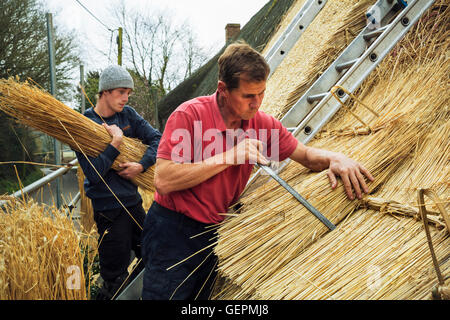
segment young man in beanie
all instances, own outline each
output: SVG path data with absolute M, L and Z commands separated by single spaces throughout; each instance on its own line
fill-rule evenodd
M 220 223 L 229 207 L 237 202 L 248 181 L 255 163 L 267 165 L 269 160 L 282 161 L 288 157 L 314 171 L 327 169 L 332 189 L 337 186 L 336 176 L 340 176 L 350 199 L 354 198 L 353 189 L 359 199 L 363 192 L 369 192 L 364 178 L 372 180 L 372 176 L 363 166 L 341 154 L 309 147 L 302 144 L 276 119 L 258 110 L 264 97 L 269 67 L 261 55 L 245 43 L 229 45 L 219 60 L 219 78 L 217 90 L 213 95 L 195 98 L 180 105 L 168 118 L 158 151 L 155 172 L 155 200 L 146 216 L 142 238 L 143 259 L 145 267 L 142 299 L 208 299 L 215 276 L 216 258 L 213 251 L 215 240 L 205 227 Z
M 100 273 L 104 283 L 96 299 L 111 299 L 122 285 L 128 276 L 127 269 L 130 263 L 132 249 L 135 253 L 136 257 L 141 258 L 140 241 L 142 228 L 145 217 L 145 212 L 142 206 L 142 199 L 131 179 L 154 164 L 156 160 L 156 154 L 161 134 L 156 130 L 131 107 L 126 104 L 134 86 L 133 80 L 129 73 L 123 67 L 116 65 L 111 65 L 101 73 L 99 81 L 99 98 L 94 108 L 90 108 L 83 114 L 103 126 L 113 139 L 110 143 L 97 157 L 89 157 L 89 162 L 82 153 L 76 153 L 80 165 L 86 177 L 84 184 L 86 194 L 92 201 L 94 216 L 99 235 L 99 247 Z M 118 149 L 122 142 L 123 136 L 139 139 L 149 147 L 139 162 L 127 162 L 120 164 L 122 171 L 111 170 L 111 165 L 120 153 Z M 114 193 L 115 197 L 99 176 L 99 173 Z M 138 273 L 143 267 L 142 263 L 133 275 Z M 119 199 L 123 206 L 116 200 L 115 195 Z M 129 277 L 128 282 L 133 278 Z

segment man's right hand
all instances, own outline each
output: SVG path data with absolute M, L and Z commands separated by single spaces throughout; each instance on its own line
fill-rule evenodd
M 112 140 L 110 144 L 114 146 L 117 150 L 119 148 L 122 142 L 123 136 L 123 131 L 116 125 L 109 125 L 105 123 L 102 123 L 103 126 L 112 138 Z
M 256 164 L 269 165 L 269 160 L 262 154 L 264 147 L 262 142 L 256 139 L 244 139 L 235 146 L 234 148 L 227 151 L 227 164 L 235 164 L 233 165 L 243 164 L 247 161 L 252 164 Z M 231 156 L 233 157 L 231 160 Z

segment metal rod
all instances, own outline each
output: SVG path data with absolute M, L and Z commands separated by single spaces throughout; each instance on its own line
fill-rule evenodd
M 290 193 L 308 210 L 318 219 L 326 226 L 331 230 L 333 230 L 337 227 L 323 215 L 304 198 L 273 171 L 270 167 L 261 165 L 256 165 L 261 168 L 266 172 L 284 188 Z
M 336 65 L 336 67 L 335 67 L 338 72 L 341 72 L 342 70 L 347 69 L 354 65 L 358 60 L 360 58 L 358 58 Z
M 50 78 L 50 85 L 51 83 L 50 92 L 51 94 L 56 97 L 56 78 L 55 57 L 55 53 L 53 31 L 53 25 L 52 16 L 51 12 L 46 14 L 47 24 L 48 50 L 49 56 Z M 61 144 L 57 139 L 53 138 L 54 155 L 55 159 L 54 163 L 57 165 L 61 165 Z M 61 181 L 57 178 L 56 189 L 56 206 L 59 208 L 61 205 Z
M 118 43 L 118 65 L 122 65 L 122 37 L 123 31 L 122 27 L 119 27 L 118 30 L 117 45 Z
M 69 166 L 61 168 L 28 185 L 21 190 L 19 190 L 9 196 L 19 198 L 23 195 L 22 194 L 26 195 L 37 190 L 45 185 L 50 182 L 61 176 L 70 170 L 71 170 L 72 166 L 77 165 L 78 161 L 76 158 L 69 163 Z M 4 201 L 0 201 L 0 206 L 4 205 L 7 202 L 3 200 Z
M 383 27 L 373 31 L 367 33 L 363 35 L 364 40 L 369 40 L 382 34 L 389 26 L 390 25 L 387 25 Z
M 82 90 L 81 91 L 81 113 L 84 114 L 85 110 L 85 97 L 84 93 L 85 91 L 84 74 L 84 65 L 80 65 L 80 85 Z

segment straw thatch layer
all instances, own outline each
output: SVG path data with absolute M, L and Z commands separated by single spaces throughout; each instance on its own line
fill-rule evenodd
M 423 225 L 412 219 L 399 219 L 369 210 L 361 210 L 353 214 L 348 221 L 340 225 L 335 231 L 328 234 L 310 247 L 299 257 L 288 264 L 273 277 L 256 290 L 268 299 L 429 299 L 433 288 L 437 285 L 436 276 L 427 246 Z M 450 270 L 450 261 L 447 256 L 450 240 L 446 232 L 440 232 L 434 229 L 432 238 L 436 254 L 440 258 L 442 270 Z
M 308 299 L 324 298 L 341 299 L 425 299 L 435 283 L 435 276 L 427 276 L 432 265 L 421 222 L 407 217 L 398 218 L 377 214 L 372 210 L 358 210 L 360 203 L 346 199 L 342 185 L 332 192 L 325 173 L 312 173 L 295 163 L 290 163 L 280 175 L 339 228 L 331 233 L 291 196 L 274 182 L 270 181 L 242 199 L 240 214 L 224 222 L 218 230 L 219 238 L 216 252 L 220 260 L 218 268 L 226 283 L 217 298 Z M 449 40 L 448 34 L 449 8 L 439 2 L 423 17 L 417 26 L 367 80 L 358 94 L 365 104 L 377 111 L 380 117 L 367 112 L 357 103 L 351 102 L 347 105 L 371 127 L 366 129 L 343 107 L 311 145 L 341 152 L 363 163 L 377 179 L 370 184 L 371 194 L 409 206 L 415 206 L 417 188 L 432 187 L 442 197 L 445 207 L 449 208 L 450 154 L 450 118 L 448 89 L 450 65 L 447 55 Z M 443 273 L 448 274 L 448 232 L 432 229 L 438 257 L 443 260 Z M 372 269 L 383 280 L 373 293 L 367 292 L 370 273 L 361 271 Z M 411 277 L 418 279 L 412 286 L 408 281 Z M 393 246 L 400 247 L 396 252 L 389 249 Z M 352 268 L 343 268 L 346 263 Z

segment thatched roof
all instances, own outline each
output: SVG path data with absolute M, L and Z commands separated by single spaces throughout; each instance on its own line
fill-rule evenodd
M 218 287 L 215 298 L 238 299 L 430 299 L 432 291 L 438 284 L 422 222 L 416 213 L 413 217 L 401 215 L 391 206 L 393 202 L 417 212 L 417 191 L 422 188 L 429 188 L 437 193 L 444 208 L 448 211 L 450 195 L 450 121 L 448 85 L 450 66 L 448 55 L 450 10 L 444 1 L 437 1 L 419 22 L 382 62 L 355 94 L 381 116 L 377 118 L 352 100 L 346 105 L 370 125 L 369 131 L 344 107 L 309 145 L 344 153 L 364 164 L 376 178 L 370 185 L 370 196 L 361 201 L 346 199 L 342 185 L 332 191 L 325 172 L 312 173 L 296 163 L 290 163 L 280 175 L 338 227 L 331 232 L 274 181 L 267 182 L 241 199 L 242 206 L 235 216 L 228 219 L 218 227 L 218 244 L 215 250 L 219 258 L 218 266 L 224 285 Z M 263 108 L 277 117 L 283 115 L 289 107 L 292 97 L 301 95 L 307 87 L 331 62 L 364 25 L 364 11 L 376 1 L 330 0 L 268 82 Z M 432 241 L 442 273 L 446 276 L 450 269 L 448 250 L 450 244 L 449 231 L 436 215 L 437 222 L 430 226 Z M 438 211 L 434 201 L 427 198 L 427 210 Z M 382 198 L 383 205 L 371 206 L 372 197 Z M 355 15 L 361 17 L 355 24 Z
M 172 112 L 182 103 L 194 97 L 212 94 L 217 89 L 218 73 L 217 63 L 218 59 L 225 49 L 226 44 L 219 52 L 204 65 L 198 69 L 195 73 L 175 88 L 159 101 L 158 106 L 160 122 L 164 123 Z M 262 50 L 266 45 L 275 31 L 286 12 L 295 0 L 282 0 L 284 1 L 271 0 L 251 18 L 249 22 L 242 28 L 240 33 L 234 40 L 242 39 L 257 50 Z

